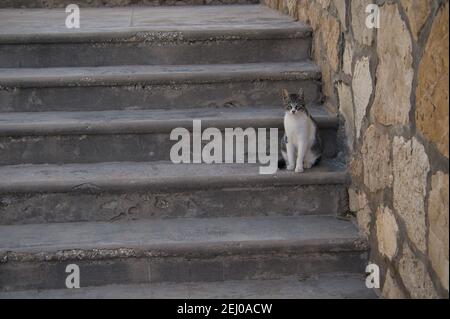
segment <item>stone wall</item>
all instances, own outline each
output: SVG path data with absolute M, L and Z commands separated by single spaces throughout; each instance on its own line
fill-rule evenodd
M 387 298 L 433 298 L 449 296 L 449 175 L 449 143 L 448 136 L 449 104 L 448 89 L 449 81 L 448 42 L 449 0 L 352 0 L 266 0 L 266 4 L 312 26 L 314 30 L 313 57 L 323 71 L 323 90 L 328 106 L 340 112 L 346 137 L 346 156 L 352 175 L 352 185 L 349 190 L 350 206 L 362 231 L 368 236 L 371 244 L 371 261 L 380 265 L 382 275 L 380 294 Z M 379 4 L 380 11 L 380 29 L 366 28 L 366 6 L 371 3 Z

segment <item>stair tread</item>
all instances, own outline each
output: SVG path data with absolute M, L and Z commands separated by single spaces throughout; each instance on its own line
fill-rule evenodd
M 244 262 L 262 257 L 284 262 L 292 256 L 314 270 L 328 262 L 333 264 L 320 270 L 353 273 L 368 249 L 366 239 L 352 222 L 332 216 L 331 208 L 326 206 L 324 215 L 225 217 L 188 217 L 136 219 L 117 221 L 117 215 L 98 221 L 83 222 L 0 225 L 0 261 L 9 273 L 5 288 L 39 287 L 40 282 L 18 285 L 15 266 L 24 261 L 36 269 L 46 263 L 47 273 L 66 260 L 75 260 L 94 264 L 102 262 L 100 269 L 108 269 L 108 262 L 116 262 L 118 274 L 128 278 L 124 266 L 138 258 L 145 261 L 173 257 L 177 260 L 186 259 L 182 266 L 189 271 L 189 260 L 201 259 L 204 266 L 213 258 L 245 256 Z M 124 42 L 159 46 L 201 42 L 199 48 L 210 41 L 271 40 L 251 43 L 265 45 L 273 39 L 301 39 L 302 48 L 309 48 L 312 28 L 261 5 L 226 6 L 90 8 L 82 11 L 82 29 L 69 30 L 62 22 L 68 17 L 64 9 L 0 9 L 0 45 L 13 48 L 30 45 L 36 50 L 50 48 L 41 44 L 79 43 L 90 42 L 86 47 Z M 36 164 L 0 166 L 0 194 L 5 194 L 0 205 L 30 196 L 57 193 L 81 198 L 80 194 L 128 194 L 139 190 L 140 194 L 174 192 L 176 196 L 199 190 L 223 189 L 241 192 L 256 188 L 272 191 L 273 187 L 282 186 L 278 192 L 304 185 L 342 185 L 350 182 L 346 165 L 336 160 L 323 160 L 319 165 L 300 174 L 283 170 L 271 175 L 260 174 L 259 168 L 268 164 L 175 164 L 168 162 L 109 162 L 86 164 Z M 124 105 L 122 98 L 136 89 L 152 103 L 161 95 L 157 107 L 165 106 L 165 91 L 176 92 L 179 88 L 218 83 L 225 95 L 234 84 L 250 86 L 266 81 L 301 81 L 305 84 L 308 101 L 321 99 L 316 88 L 321 78 L 321 70 L 313 61 L 221 64 L 192 64 L 184 60 L 177 65 L 137 65 L 147 61 L 135 60 L 134 65 L 75 67 L 23 68 L 0 68 L 0 88 L 10 95 L 19 87 L 19 97 L 32 94 L 34 89 L 39 88 L 37 98 L 56 88 L 54 97 L 59 97 L 67 87 L 87 87 L 78 90 L 88 92 L 86 101 L 98 95 L 110 109 L 116 104 Z M 56 112 L 0 113 L 0 136 L 20 136 L 74 134 L 115 134 L 167 132 L 176 127 L 190 127 L 193 119 L 204 120 L 203 126 L 228 127 L 282 127 L 282 107 L 264 106 L 257 110 L 249 108 L 207 108 L 98 111 L 80 112 L 69 103 L 68 109 L 76 112 Z M 235 290 L 241 291 L 242 297 L 306 297 L 371 296 L 358 275 L 339 275 L 293 280 L 248 281 L 215 283 L 109 286 L 76 291 L 83 296 L 186 297 L 235 297 Z M 314 105 L 310 110 L 320 126 L 337 128 L 339 119 L 322 105 Z M 259 99 L 260 104 L 276 104 L 276 100 L 261 93 L 263 85 L 252 99 Z M 198 94 L 181 91 L 183 95 L 175 95 L 168 105 Z M 112 281 L 106 274 L 93 283 L 130 283 L 134 281 Z M 67 298 L 71 292 L 59 290 L 50 290 L 43 293 L 50 297 L 63 293 Z M 150 269 L 146 264 L 144 273 L 136 277 L 139 282 L 147 282 Z M 59 100 L 42 102 L 51 111 Z M 148 85 L 155 85 L 158 90 L 154 97 L 150 94 Z M 269 92 L 275 99 L 276 87 L 285 84 L 277 83 Z M 49 288 L 60 287 L 51 282 L 41 281 Z M 109 92 L 118 88 L 117 101 Z M 224 208 L 225 212 L 232 215 L 234 208 Z M 295 268 L 282 273 L 301 273 Z M 189 281 L 196 277 L 185 276 L 182 280 Z M 211 271 L 215 276 L 220 265 Z M 21 107 L 12 110 L 29 110 Z
M 135 133 L 169 132 L 175 127 L 192 127 L 192 119 L 201 120 L 203 127 L 215 127 L 219 128 L 232 127 L 276 127 L 281 128 L 284 112 L 281 106 L 273 107 L 235 107 L 213 108 L 131 110 L 94 111 L 76 112 L 38 112 L 0 113 L 0 136 L 54 135 L 61 134 Z M 337 127 L 338 123 L 337 116 L 328 112 L 323 105 L 313 105 L 308 108 L 320 127 Z
M 320 78 L 320 69 L 311 61 L 298 62 L 226 64 L 192 65 L 138 65 L 116 66 L 88 67 L 31 68 L 8 68 L 0 69 L 0 86 L 11 87 L 23 87 L 96 86 L 119 85 L 145 83 L 165 84 L 206 82 L 211 83 L 233 81 L 259 80 L 268 79 L 274 80 L 281 79 L 299 80 Z
M 296 32 L 299 37 L 311 32 L 309 27 L 262 5 L 233 5 L 225 7 L 219 6 L 148 7 L 98 8 L 82 8 L 82 29 L 69 29 L 60 21 L 65 21 L 67 14 L 64 9 L 41 9 L 37 10 L 17 9 L 0 9 L 0 43 L 21 43 L 55 41 L 72 41 L 86 39 L 112 39 L 117 40 L 121 37 L 128 38 L 138 32 L 180 32 L 185 38 L 190 33 L 203 34 L 204 38 L 216 35 L 221 32 L 237 34 L 244 32 L 248 36 L 261 37 L 261 33 L 273 31 L 292 33 Z M 154 39 L 157 34 L 142 34 L 143 38 Z
M 221 253 L 243 252 L 252 249 L 266 251 L 275 249 L 303 251 L 353 250 L 357 251 L 366 249 L 363 238 L 351 222 L 338 219 L 333 216 L 323 216 L 271 217 L 240 217 L 152 219 L 117 222 L 90 222 L 16 225 L 0 226 L 0 253 L 7 254 L 15 253 L 20 255 L 12 258 L 27 258 L 26 254 L 37 254 L 44 253 L 47 259 L 58 256 L 58 252 L 67 251 L 69 255 L 77 251 L 97 250 L 92 254 L 86 253 L 87 258 L 98 258 L 98 256 L 130 256 L 143 252 L 147 256 L 183 255 L 187 253 L 201 254 L 214 252 Z M 104 250 L 104 253 L 98 254 L 98 250 Z
M 330 298 L 334 299 L 349 298 L 354 299 L 377 298 L 373 290 L 366 288 L 364 278 L 359 274 L 324 274 L 307 278 L 301 277 L 286 278 L 275 280 L 250 280 L 215 282 L 185 283 L 161 283 L 134 285 L 110 285 L 98 287 L 89 287 L 78 289 L 59 289 L 39 291 L 38 290 L 14 292 L 0 292 L 0 298 L 11 299 L 33 298 L 46 299 L 67 299 L 71 298 L 82 299 L 99 299 L 103 298 L 112 299 L 120 298 L 145 299 L 151 298 L 198 299 L 226 299 L 230 298 L 247 299 L 321 299 Z
M 126 162 L 79 164 L 66 164 L 62 165 L 48 164 L 31 165 L 31 164 L 5 166 L 0 167 L 0 193 L 64 192 L 97 192 L 138 189 L 153 190 L 187 190 L 211 188 L 236 187 L 250 187 L 264 185 L 268 186 L 287 185 L 336 184 L 348 183 L 348 174 L 344 164 L 330 160 L 323 160 L 319 165 L 302 173 L 298 173 L 282 170 L 274 174 L 259 174 L 260 164 L 194 164 L 190 163 L 174 164 L 170 162 Z

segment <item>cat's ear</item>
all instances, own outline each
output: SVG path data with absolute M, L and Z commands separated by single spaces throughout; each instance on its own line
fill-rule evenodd
M 300 88 L 298 92 L 299 101 L 301 105 L 304 105 L 305 99 L 304 92 L 303 88 Z
M 282 89 L 281 94 L 283 101 L 284 103 L 285 101 L 285 103 L 289 101 L 289 93 L 286 89 Z

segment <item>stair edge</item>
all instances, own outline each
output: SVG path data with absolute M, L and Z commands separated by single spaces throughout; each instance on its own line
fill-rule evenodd
M 33 69 L 33 74 L 27 73 L 22 69 L 18 68 L 8 69 L 2 76 L 0 68 L 0 89 L 17 88 L 66 87 L 121 86 L 134 85 L 171 85 L 175 84 L 214 83 L 242 82 L 267 80 L 267 81 L 296 80 L 317 80 L 321 78 L 320 68 L 311 61 L 307 60 L 299 63 L 259 63 L 215 65 L 189 65 L 192 69 L 185 70 L 186 66 L 165 66 L 158 69 L 154 66 L 126 66 L 70 68 L 45 68 L 43 74 L 39 74 L 40 68 L 24 69 L 28 72 Z M 255 67 L 250 69 L 237 71 L 243 65 Z M 274 69 L 263 70 L 257 66 L 273 66 Z M 211 68 L 206 71 L 202 71 L 202 67 Z M 73 74 L 63 74 L 67 71 Z M 54 73 L 48 73 L 48 69 Z M 225 69 L 220 70 L 221 66 Z

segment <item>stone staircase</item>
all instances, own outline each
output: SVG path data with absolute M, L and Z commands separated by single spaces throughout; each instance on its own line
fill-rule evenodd
M 82 29 L 70 31 L 64 27 L 65 10 L 1 9 L 0 15 L 0 298 L 65 297 L 220 297 L 323 298 L 374 297 L 364 285 L 364 272 L 367 259 L 367 244 L 350 221 L 338 217 L 347 212 L 346 186 L 349 180 L 345 165 L 336 160 L 339 119 L 322 105 L 320 71 L 309 58 L 312 34 L 309 28 L 259 4 L 219 6 L 87 8 L 81 12 Z M 297 91 L 300 86 L 305 89 L 307 102 L 320 127 L 325 147 L 324 159 L 320 165 L 302 174 L 281 171 L 273 175 L 261 175 L 256 164 L 172 164 L 169 159 L 171 129 L 178 127 L 192 128 L 192 119 L 202 119 L 202 127 L 282 128 L 281 88 Z M 78 264 L 81 274 L 81 289 L 65 289 L 67 264 Z M 107 4 L 137 4 L 133 1 L 101 1 Z M 65 1 L 47 1 L 56 7 Z M 40 6 L 43 2 L 31 1 L 30 6 Z

